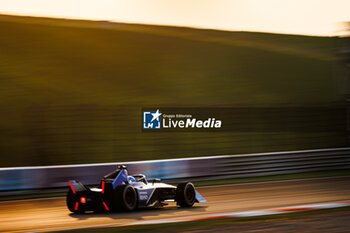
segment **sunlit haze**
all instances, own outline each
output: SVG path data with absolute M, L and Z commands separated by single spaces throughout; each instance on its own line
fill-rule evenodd
M 152 24 L 173 25 L 230 30 L 258 31 L 284 33 L 316 35 L 334 35 L 339 34 L 340 26 L 340 22 L 350 20 L 350 1 L 346 0 L 252 0 L 97 0 L 0 0 L 0 13 L 7 14 L 56 17 L 80 19 L 106 20 L 124 22 L 130 22 Z
M 350 1 L 344 0 L 310 0 L 306 1 L 302 0 L 182 0 L 99 0 L 5 0 L 0 0 L 0 12 L 3 14 L 11 14 L 56 17 L 82 19 L 105 20 L 124 22 L 171 25 L 184 26 L 230 30 L 257 31 L 298 34 L 319 35 L 334 35 L 339 34 L 340 26 L 340 22 L 350 20 Z

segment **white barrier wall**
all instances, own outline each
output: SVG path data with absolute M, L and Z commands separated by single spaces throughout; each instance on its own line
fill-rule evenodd
M 158 160 L 121 163 L 123 162 L 97 164 L 65 165 L 56 166 L 28 167 L 0 168 L 0 195 L 8 192 L 39 189 L 60 188 L 67 187 L 69 179 L 75 179 L 79 180 L 85 184 L 98 184 L 102 177 L 106 174 L 111 172 L 120 164 L 124 164 L 128 166 L 129 174 L 134 174 L 141 173 L 146 175 L 148 179 L 159 178 L 165 180 L 183 180 L 187 179 L 191 181 L 221 179 L 228 179 L 297 173 L 313 171 L 343 169 L 350 168 L 350 148 L 333 148 L 331 149 L 324 149 L 297 151 L 266 153 L 204 157 L 163 160 Z

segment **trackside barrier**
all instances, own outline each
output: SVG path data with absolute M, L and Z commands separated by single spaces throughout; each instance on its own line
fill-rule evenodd
M 67 187 L 69 179 L 75 179 L 79 180 L 85 184 L 98 184 L 101 178 L 106 174 L 114 170 L 118 164 L 126 164 L 128 167 L 129 174 L 136 174 L 141 173 L 146 175 L 148 179 L 159 178 L 165 180 L 189 180 L 193 181 L 223 179 L 228 179 L 288 174 L 315 171 L 343 169 L 350 169 L 350 147 L 346 148 L 337 148 L 296 151 L 265 153 L 230 155 L 203 157 L 176 159 L 143 161 L 133 162 L 121 162 L 97 164 L 64 165 L 54 166 L 26 167 L 0 168 L 0 195 L 4 195 L 15 194 L 19 191 L 45 189 L 54 189 Z

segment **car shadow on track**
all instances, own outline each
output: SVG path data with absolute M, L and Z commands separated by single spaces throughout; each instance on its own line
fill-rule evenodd
M 182 216 L 186 212 L 188 212 L 184 215 L 190 215 L 203 213 L 203 215 L 206 211 L 207 206 L 196 206 L 185 208 L 174 206 L 168 206 L 170 207 L 156 208 L 145 208 L 134 210 L 136 211 L 128 212 L 87 212 L 79 214 L 71 213 L 69 215 L 70 217 L 75 218 L 79 220 L 86 220 L 90 218 L 100 218 L 98 217 L 104 218 L 108 217 L 114 219 L 143 220 L 149 217 L 163 215 L 167 215 L 163 218 Z

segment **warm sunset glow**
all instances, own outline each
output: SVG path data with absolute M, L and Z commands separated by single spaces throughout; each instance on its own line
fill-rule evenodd
M 350 1 L 346 0 L 307 0 L 226 0 L 109 0 L 0 0 L 0 13 L 25 15 L 104 20 L 157 24 L 175 25 L 232 30 L 261 31 L 271 32 L 301 34 L 322 35 L 334 35 L 338 33 L 339 27 L 339 22 L 350 20 Z

